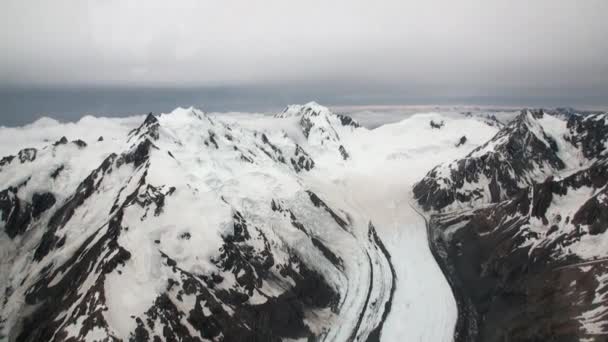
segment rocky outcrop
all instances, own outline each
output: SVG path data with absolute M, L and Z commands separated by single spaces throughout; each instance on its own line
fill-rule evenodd
M 608 148 L 608 114 L 595 114 L 587 116 L 575 115 L 569 117 L 567 125 L 569 132 L 565 135 L 565 139 L 573 145 L 581 150 L 585 158 L 593 160 L 599 158 L 604 157 Z

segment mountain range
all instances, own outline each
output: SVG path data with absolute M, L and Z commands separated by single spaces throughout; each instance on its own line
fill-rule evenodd
M 206 113 L 194 108 L 178 108 L 170 113 L 109 119 L 88 116 L 75 123 L 62 123 L 46 118 L 21 128 L 0 128 L 12 153 L 0 159 L 0 338 L 9 341 L 369 341 L 423 340 L 436 341 L 576 340 L 603 341 L 608 337 L 608 189 L 608 114 L 581 114 L 527 109 L 507 119 L 488 113 L 423 113 L 369 130 L 352 118 L 312 102 L 293 106 L 273 115 L 232 115 Z

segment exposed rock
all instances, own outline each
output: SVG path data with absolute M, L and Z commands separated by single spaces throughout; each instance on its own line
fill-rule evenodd
M 41 214 L 50 208 L 54 205 L 56 201 L 55 196 L 51 193 L 45 192 L 47 193 L 37 193 L 33 194 L 32 201 L 32 216 L 37 219 Z
M 361 127 L 359 123 L 356 120 L 349 116 L 340 114 L 336 114 L 342 125 L 343 126 L 351 126 L 355 128 L 357 128 Z
M 146 117 L 143 123 L 137 128 L 132 130 L 129 134 L 129 139 L 138 138 L 144 136 L 146 136 L 153 140 L 159 140 L 159 124 L 158 120 L 151 111 Z
M 87 146 L 86 142 L 82 141 L 84 140 L 78 139 L 71 142 L 80 148 L 83 148 Z
M 27 148 L 20 150 L 18 153 L 18 157 L 21 163 L 30 162 L 34 161 L 36 159 L 37 151 L 35 148 Z
M 608 114 L 594 114 L 596 115 L 584 116 L 574 115 L 569 118 L 567 125 L 569 133 L 565 138 L 573 145 L 580 148 L 587 159 L 592 159 L 601 157 L 606 155 L 607 144 L 608 140 Z
M 1 171 L 1 167 L 6 165 L 10 164 L 15 157 L 16 156 L 10 155 L 8 156 L 6 156 L 1 159 L 0 160 L 0 169 Z
M 348 160 L 350 157 L 349 153 L 346 150 L 343 145 L 340 145 L 339 148 L 339 150 L 343 160 Z
M 466 136 L 462 136 L 459 140 L 457 144 L 456 143 L 456 147 L 459 147 L 465 144 L 467 140 Z
M 52 179 L 56 179 L 59 175 L 64 169 L 66 167 L 63 165 L 61 165 L 53 171 L 50 175 L 50 176 Z
M 432 120 L 431 119 L 430 124 L 431 128 L 436 129 L 441 129 L 444 125 L 444 121 L 436 122 Z
M 17 195 L 18 188 L 10 187 L 0 192 L 0 218 L 4 223 L 4 230 L 9 237 L 13 238 L 20 234 L 24 233 L 30 223 L 32 214 L 32 209 L 30 204 L 20 199 Z
M 296 146 L 294 154 L 294 157 L 290 160 L 292 165 L 296 172 L 299 172 L 303 170 L 310 171 L 314 167 L 315 163 L 305 150 L 301 146 L 297 145 Z
M 54 143 L 53 146 L 64 145 L 68 143 L 68 139 L 64 136 L 62 136 L 59 140 Z

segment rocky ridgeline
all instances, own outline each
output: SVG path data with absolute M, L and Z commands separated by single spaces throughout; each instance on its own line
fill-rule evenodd
M 608 114 L 597 114 L 585 116 L 573 115 L 561 124 L 541 111 L 525 111 L 491 140 L 462 159 L 434 168 L 414 188 L 414 194 L 420 206 L 430 212 L 429 233 L 430 244 L 452 287 L 459 306 L 459 318 L 455 336 L 457 341 L 541 340 L 568 341 L 584 339 L 590 341 L 605 341 L 608 336 L 608 220 Z

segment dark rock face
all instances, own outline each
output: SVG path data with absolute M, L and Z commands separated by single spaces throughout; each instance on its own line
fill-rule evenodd
M 34 161 L 36 159 L 37 151 L 35 148 L 25 148 L 27 149 L 23 149 L 18 153 L 18 157 L 21 163 L 30 162 Z
M 55 146 L 64 145 L 68 143 L 68 139 L 64 136 L 61 137 L 63 138 L 59 138 L 61 139 L 57 141 L 52 145 Z
M 4 229 L 9 237 L 13 238 L 20 234 L 24 233 L 30 223 L 32 214 L 32 209 L 30 204 L 21 200 L 17 196 L 18 188 L 10 187 L 0 192 L 0 219 L 6 223 Z
M 456 147 L 459 147 L 465 144 L 467 140 L 466 136 L 462 136 L 459 140 L 457 144 L 456 143 Z
M 575 340 L 604 341 L 608 338 L 608 307 L 603 299 L 608 293 L 608 252 L 597 247 L 608 228 L 608 159 L 603 149 L 605 121 L 601 118 L 573 116 L 569 118 L 567 140 L 580 150 L 588 161 L 579 169 L 560 176 L 564 163 L 557 156 L 556 144 L 537 127 L 532 135 L 526 132 L 535 126 L 528 121 L 543 116 L 543 112 L 533 112 L 525 117 L 521 116 L 492 139 L 493 148 L 482 154 L 473 154 L 455 163 L 447 180 L 448 189 L 458 189 L 458 184 L 473 183 L 477 175 L 494 175 L 486 189 L 468 197 L 458 193 L 451 198 L 447 191 L 439 190 L 438 173 L 431 173 L 417 185 L 419 203 L 426 209 L 441 210 L 431 216 L 429 223 L 429 240 L 434 255 L 452 287 L 458 305 L 459 315 L 455 336 L 455 341 L 571 341 Z M 543 165 L 552 170 L 546 179 L 532 178 L 528 173 L 533 165 Z M 448 210 L 455 200 L 469 205 L 469 209 Z M 489 195 L 492 201 L 476 202 L 476 198 Z M 425 187 L 436 191 L 425 197 Z M 501 169 L 509 169 L 510 173 L 501 173 Z M 499 137 L 505 144 L 495 143 Z
M 336 114 L 336 115 L 340 121 L 343 126 L 351 126 L 357 128 L 361 127 L 360 126 L 360 124 L 350 116 L 340 114 Z
M 0 167 L 4 166 L 5 165 L 10 164 L 15 157 L 16 156 L 10 155 L 8 156 L 6 156 L 1 159 L 0 160 Z M 0 169 L 1 171 L 1 167 Z
M 434 244 L 445 250 L 442 262 L 451 265 L 453 273 L 447 275 L 463 297 L 459 302 L 459 313 L 466 316 L 466 323 L 458 332 L 464 341 L 544 340 L 551 338 L 558 340 L 576 340 L 583 337 L 594 338 L 592 334 L 586 333 L 580 316 L 597 306 L 593 301 L 595 294 L 608 293 L 607 285 L 597 280 L 598 276 L 608 274 L 608 262 L 591 263 L 588 270 L 584 259 L 567 251 L 577 245 L 586 234 L 594 234 L 590 225 L 588 232 L 581 228 L 580 222 L 535 225 L 534 215 L 543 215 L 547 204 L 545 199 L 523 192 L 519 197 L 467 213 L 457 212 L 435 215 L 430 222 Z M 550 182 L 538 186 L 551 189 L 551 194 L 558 195 L 566 182 Z M 608 307 L 597 313 L 608 321 Z
M 339 147 L 339 151 L 343 159 L 344 160 L 348 160 L 350 157 L 349 153 L 348 153 L 343 145 L 340 145 Z
M 41 214 L 50 208 L 55 204 L 56 200 L 53 194 L 47 192 L 45 193 L 35 193 L 32 198 L 32 216 L 37 219 Z
M 78 139 L 71 142 L 80 148 L 83 148 L 87 146 L 86 142 L 82 141 L 84 140 Z
M 61 165 L 53 171 L 50 175 L 50 176 L 52 179 L 56 179 L 64 169 L 66 167 L 63 165 Z
M 294 152 L 294 157 L 290 160 L 293 167 L 296 172 L 300 172 L 303 170 L 309 171 L 313 168 L 315 164 L 313 159 L 309 156 L 307 152 L 298 145 L 296 145 L 295 154 Z
M 431 128 L 436 129 L 440 129 L 444 126 L 444 122 L 443 121 L 439 122 L 436 122 L 432 120 L 431 119 L 430 124 Z
M 13 238 L 20 234 L 24 233 L 32 220 L 38 219 L 43 213 L 55 204 L 55 197 L 50 193 L 35 193 L 30 203 L 19 198 L 17 194 L 18 188 L 14 187 L 10 187 L 0 192 L 0 218 L 5 224 L 4 229 L 8 236 Z
M 138 143 L 135 148 L 128 152 L 122 155 L 119 163 L 123 162 L 128 164 L 133 163 L 134 167 L 138 167 L 144 163 L 148 160 L 151 148 L 158 149 L 152 142 L 152 141 L 146 138 L 146 139 Z
M 572 115 L 568 121 L 567 126 L 570 130 L 569 134 L 566 138 L 573 145 L 580 148 L 586 158 L 590 159 L 597 158 L 606 154 L 606 143 L 608 140 L 608 114 L 596 114 L 594 115 L 586 116 Z

